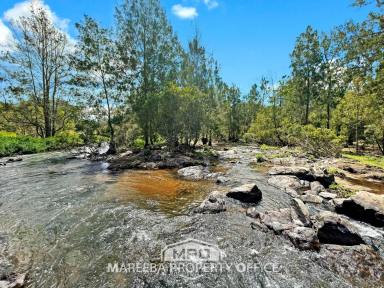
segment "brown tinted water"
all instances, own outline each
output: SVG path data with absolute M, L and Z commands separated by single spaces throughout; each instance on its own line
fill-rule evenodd
M 345 178 L 341 180 L 339 178 L 338 182 L 339 182 L 348 188 L 350 188 L 354 190 L 363 190 L 371 193 L 378 194 L 384 194 L 384 183 L 381 181 L 376 181 L 359 178 L 345 177 L 347 178 Z
M 157 211 L 172 215 L 180 214 L 202 202 L 203 200 L 211 190 L 213 185 L 212 182 L 204 181 L 190 181 L 178 178 L 175 171 L 167 170 L 144 171 L 136 170 L 124 172 L 116 177 L 113 182 L 106 191 L 104 196 L 107 201 L 114 201 L 124 203 L 134 203 L 140 207 Z

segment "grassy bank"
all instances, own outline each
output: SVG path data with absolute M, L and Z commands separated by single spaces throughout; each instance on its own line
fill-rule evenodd
M 355 160 L 363 164 L 372 166 L 384 169 L 384 157 L 372 156 L 359 155 L 347 154 L 342 154 L 343 157 L 350 159 Z
M 83 144 L 82 140 L 76 132 L 68 132 L 62 133 L 56 136 L 47 138 L 39 138 L 28 136 L 21 136 L 14 133 L 0 131 L 0 157 L 16 155 L 37 153 L 62 149 L 74 147 Z

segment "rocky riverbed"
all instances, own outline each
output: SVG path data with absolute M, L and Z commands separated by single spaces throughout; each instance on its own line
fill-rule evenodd
M 1 168 L 0 205 L 1 226 L 0 231 L 0 287 L 166 287 L 382 287 L 384 283 L 384 267 L 383 196 L 362 191 L 350 197 L 333 188 L 339 177 L 342 167 L 335 174 L 333 159 L 311 160 L 298 156 L 276 157 L 261 160 L 259 147 L 216 148 L 214 160 L 182 155 L 171 155 L 167 152 L 144 154 L 130 152 L 113 159 L 112 164 L 102 161 L 91 161 L 70 156 L 66 153 L 53 153 L 25 156 L 21 162 L 12 162 Z M 161 252 L 166 246 L 187 239 L 193 239 L 216 245 L 225 255 L 225 263 L 240 265 L 247 263 L 257 264 L 258 269 L 249 271 L 234 269 L 204 273 L 197 278 L 185 277 L 179 273 L 174 274 L 133 271 L 107 272 L 108 263 L 162 263 Z M 145 169 L 119 172 L 128 168 Z M 160 168 L 174 168 L 160 173 Z M 369 171 L 378 176 L 381 171 Z

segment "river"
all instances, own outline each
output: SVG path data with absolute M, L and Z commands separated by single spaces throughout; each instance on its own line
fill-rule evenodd
M 0 231 L 9 237 L 9 253 L 20 271 L 28 271 L 27 287 L 349 287 L 351 281 L 322 265 L 321 257 L 315 252 L 298 251 L 289 241 L 272 233 L 251 229 L 251 221 L 240 208 L 217 214 L 196 214 L 191 211 L 213 190 L 217 188 L 212 182 L 193 182 L 177 179 L 174 171 L 129 171 L 114 175 L 107 170 L 108 163 L 74 159 L 68 159 L 68 153 L 55 152 L 24 156 L 22 162 L 16 162 L 0 168 Z M 194 239 L 211 243 L 225 252 L 227 264 L 256 263 L 260 269 L 248 271 L 229 270 L 206 273 L 195 280 L 176 273 L 146 273 L 142 271 L 127 271 L 112 274 L 107 268 L 109 263 L 160 263 L 161 250 L 166 246 L 187 239 Z M 251 151 L 244 149 L 239 161 L 222 161 L 222 165 L 231 181 L 230 186 L 255 181 L 263 193 L 263 199 L 259 206 L 260 210 L 276 209 L 289 206 L 290 196 L 266 184 L 266 176 L 250 167 Z

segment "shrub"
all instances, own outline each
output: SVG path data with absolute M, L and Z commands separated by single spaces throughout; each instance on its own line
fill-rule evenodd
M 337 137 L 332 130 L 324 128 L 317 128 L 311 125 L 303 126 L 298 132 L 297 130 L 297 135 L 292 135 L 295 139 L 296 145 L 302 147 L 303 151 L 310 155 L 316 157 L 320 157 L 339 156 L 342 149 L 343 138 Z

